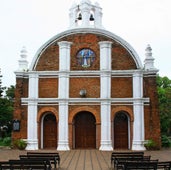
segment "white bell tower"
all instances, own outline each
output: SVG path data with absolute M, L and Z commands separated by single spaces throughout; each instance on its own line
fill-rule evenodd
M 70 9 L 69 18 L 70 16 L 70 28 L 77 28 L 81 27 L 86 28 L 90 27 L 93 28 L 102 28 L 103 30 L 102 21 L 102 9 L 97 2 L 93 5 L 90 1 L 91 0 L 81 0 L 80 4 L 73 4 L 71 8 Z

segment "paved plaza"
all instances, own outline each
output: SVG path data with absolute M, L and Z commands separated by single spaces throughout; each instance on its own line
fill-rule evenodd
M 111 151 L 88 150 L 87 150 L 72 150 L 68 151 L 59 151 L 59 153 L 61 157 L 61 161 L 60 168 L 57 169 L 64 170 L 112 170 L 111 164 L 110 161 Z M 171 149 L 161 149 L 163 150 L 153 151 L 145 151 L 145 155 L 151 155 L 151 159 L 157 159 L 160 161 L 171 161 Z M 19 159 L 19 155 L 22 154 L 26 154 L 27 151 L 16 150 L 10 149 L 0 149 L 0 161 L 3 161 L 11 159 Z M 57 152 L 54 150 L 39 150 L 39 152 Z

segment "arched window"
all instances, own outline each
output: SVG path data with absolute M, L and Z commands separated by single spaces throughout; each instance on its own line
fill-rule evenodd
M 82 66 L 83 67 L 90 67 L 93 63 L 95 59 L 95 54 L 91 49 L 85 48 L 81 50 L 77 53 L 77 58 L 78 64 Z

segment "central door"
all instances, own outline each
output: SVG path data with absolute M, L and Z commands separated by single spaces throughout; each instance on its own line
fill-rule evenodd
M 114 121 L 114 149 L 128 149 L 128 119 L 127 115 L 123 112 L 120 112 L 116 114 Z
M 94 115 L 92 113 L 85 111 L 78 113 L 75 117 L 75 147 L 76 149 L 80 148 L 84 149 L 87 148 L 96 148 L 96 121 Z
M 43 148 L 57 148 L 57 128 L 56 117 L 52 114 L 48 114 L 44 117 L 43 130 L 44 134 L 43 137 L 44 141 L 43 139 Z

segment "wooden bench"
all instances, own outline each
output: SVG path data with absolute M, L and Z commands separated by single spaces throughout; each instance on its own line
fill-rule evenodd
M 33 159 L 41 159 L 39 158 L 44 159 L 49 159 L 52 165 L 53 164 L 54 164 L 54 168 L 57 168 L 57 164 L 59 168 L 60 166 L 60 157 L 59 153 L 49 152 L 27 152 L 27 158 L 31 159 L 35 158 Z
M 139 152 L 137 151 L 133 152 L 129 151 L 131 152 L 112 152 L 111 157 L 111 164 L 114 162 L 116 157 L 135 157 L 135 156 L 139 157 L 143 157 L 144 156 L 144 152 Z
M 9 170 L 11 167 L 9 161 L 0 161 L 0 170 L 7 170 L 8 169 Z
M 122 169 L 122 167 L 125 163 L 126 162 L 141 162 L 144 161 L 142 162 L 146 161 L 146 162 L 150 161 L 151 156 L 141 156 L 143 157 L 139 156 L 133 156 L 131 157 L 116 157 L 114 161 L 114 168 L 117 169 Z
M 158 162 L 157 167 L 157 169 L 170 170 L 171 170 L 171 161 L 165 161 L 161 162 L 162 161 Z
M 158 161 L 156 160 L 152 161 L 154 160 L 150 161 L 144 161 L 136 162 L 138 161 L 125 162 L 122 168 L 122 170 L 137 170 L 141 169 L 142 170 L 157 170 Z
M 24 170 L 22 169 L 27 170 L 51 170 L 51 165 L 49 161 L 50 160 L 31 160 L 25 159 L 27 160 L 12 160 L 1 162 L 0 163 L 0 169 L 3 170 L 22 170 L 20 169 Z

